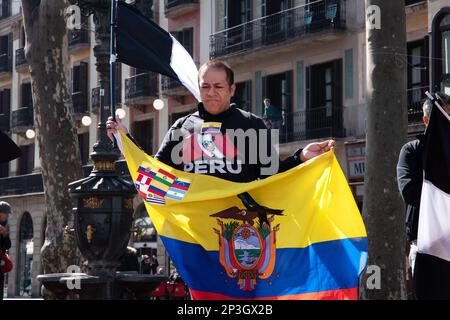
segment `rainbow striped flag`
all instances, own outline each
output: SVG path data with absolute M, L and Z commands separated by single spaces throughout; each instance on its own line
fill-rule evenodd
M 208 134 L 206 133 L 212 134 L 216 134 L 222 132 L 220 131 L 222 123 L 218 122 L 206 122 L 202 124 L 201 130 L 201 134 Z
M 134 182 L 137 177 L 140 164 L 148 161 L 154 171 L 163 170 L 173 183 L 167 190 L 173 190 L 176 180 L 185 181 L 189 184 L 181 199 L 175 199 L 165 194 L 165 204 L 144 202 L 147 210 L 177 270 L 189 287 L 192 299 L 357 299 L 359 277 L 367 264 L 367 236 L 361 216 L 344 175 L 333 152 L 326 153 L 288 171 L 265 179 L 247 183 L 235 183 L 206 175 L 192 174 L 178 171 L 148 156 L 133 144 L 126 136 L 121 133 L 117 136 Z M 247 194 L 256 201 L 267 216 L 267 220 L 259 219 L 258 213 L 247 207 L 238 195 Z

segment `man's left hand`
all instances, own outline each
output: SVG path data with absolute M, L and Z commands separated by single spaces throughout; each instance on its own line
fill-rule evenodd
M 325 141 L 316 143 L 312 143 L 306 146 L 302 151 L 300 157 L 303 162 L 304 162 L 318 156 L 331 150 L 334 149 L 335 145 L 335 141 L 333 140 L 327 140 Z

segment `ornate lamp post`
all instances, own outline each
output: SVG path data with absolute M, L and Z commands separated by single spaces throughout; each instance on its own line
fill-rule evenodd
M 123 274 L 117 275 L 116 270 L 120 263 L 119 259 L 125 253 L 131 232 L 133 209 L 133 199 L 135 192 L 132 182 L 118 177 L 115 170 L 115 162 L 120 156 L 107 136 L 106 127 L 107 118 L 111 114 L 110 103 L 110 52 L 111 0 L 68 0 L 72 4 L 77 5 L 85 16 L 93 14 L 95 25 L 96 45 L 94 49 L 97 70 L 100 78 L 100 107 L 99 140 L 94 146 L 91 155 L 94 165 L 93 169 L 89 177 L 69 184 L 69 190 L 74 201 L 75 227 L 75 234 L 78 247 L 83 255 L 88 261 L 88 269 L 87 274 L 58 274 L 39 276 L 45 287 L 51 291 L 58 297 L 63 297 L 71 290 L 79 294 L 81 299 L 118 299 L 121 291 L 126 290 L 133 293 L 135 298 L 148 298 L 151 291 L 161 281 L 167 278 L 162 276 Z M 78 282 L 81 288 L 67 288 L 67 282 Z

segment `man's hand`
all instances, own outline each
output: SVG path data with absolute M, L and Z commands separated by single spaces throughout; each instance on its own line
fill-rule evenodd
M 312 143 L 306 146 L 302 151 L 300 157 L 303 162 L 304 162 L 318 156 L 331 150 L 334 149 L 335 145 L 335 141 L 333 140 L 327 140 L 322 142 L 316 143 Z
M 113 141 L 113 134 L 116 133 L 118 128 L 119 128 L 126 134 L 128 134 L 128 130 L 123 124 L 119 118 L 116 118 L 116 122 L 115 120 L 114 122 L 112 117 L 109 117 L 107 123 L 106 121 L 107 133 L 108 137 Z

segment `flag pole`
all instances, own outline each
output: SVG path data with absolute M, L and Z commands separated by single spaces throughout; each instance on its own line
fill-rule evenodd
M 111 15 L 110 38 L 110 93 L 111 111 L 113 120 L 116 121 L 116 94 L 115 90 L 116 84 L 116 57 L 115 34 L 116 21 L 117 17 L 116 15 L 117 11 L 117 0 L 111 0 Z
M 450 115 L 443 109 L 439 103 L 437 98 L 432 95 L 427 91 L 425 93 L 426 95 L 440 111 L 447 119 L 449 122 L 450 120 Z

